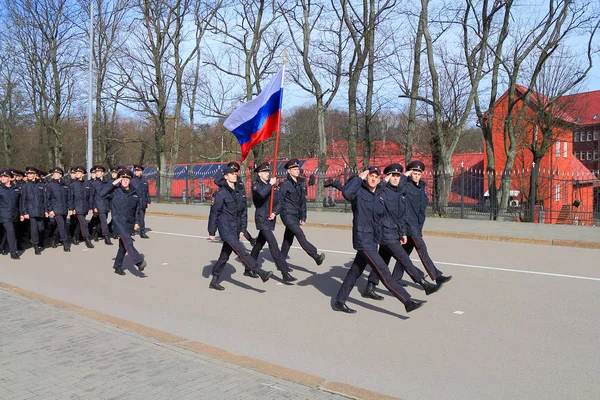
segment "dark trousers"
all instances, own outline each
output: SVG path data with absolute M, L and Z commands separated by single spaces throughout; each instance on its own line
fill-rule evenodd
M 244 236 L 249 242 L 253 240 L 253 238 L 249 232 L 247 231 L 249 230 L 244 230 L 243 232 Z
M 41 240 L 40 240 L 44 230 L 44 219 L 41 217 L 31 217 L 31 215 L 29 219 L 30 233 L 30 237 L 31 243 L 35 245 L 39 245 Z
M 298 223 L 293 225 L 287 225 L 285 230 L 281 248 L 281 253 L 283 258 L 286 259 L 290 248 L 296 237 L 300 245 L 308 255 L 314 259 L 318 258 L 317 248 L 308 241 L 302 229 Z
M 107 238 L 110 236 L 110 231 L 109 229 L 107 220 L 108 214 L 107 212 L 101 212 L 97 213 L 97 222 L 94 228 L 98 235 Z
M 140 234 L 144 232 L 145 232 L 145 220 L 146 208 L 142 207 L 140 211 L 138 224 L 139 226 Z
M 403 247 L 409 256 L 415 248 L 424 267 L 432 280 L 436 279 L 444 273 L 438 270 L 429 256 L 426 245 L 424 241 L 422 236 L 408 236 L 408 241 Z
M 244 265 L 246 270 L 257 270 L 257 261 L 246 253 L 246 249 L 239 239 L 233 238 L 229 239 L 221 238 L 223 241 L 223 245 L 218 259 L 213 266 L 212 275 L 218 278 L 227 262 L 232 252 L 235 252 Z
M 122 267 L 125 254 L 128 254 L 133 264 L 137 264 L 143 261 L 143 258 L 134 246 L 133 244 L 133 240 L 129 234 L 119 234 L 119 246 L 117 254 L 115 260 L 113 268 L 117 269 Z
M 2 225 L 4 234 L 0 243 L 0 248 L 4 248 L 6 242 L 8 244 L 9 250 L 11 254 L 17 254 L 17 243 L 15 230 L 15 226 L 14 222 L 3 222 Z
M 51 238 L 55 238 L 58 235 L 63 244 L 67 243 L 66 220 L 66 216 L 64 215 L 55 215 L 54 219 L 55 221 L 55 225 L 53 230 L 50 236 Z
M 79 233 L 78 229 L 79 223 L 76 215 L 70 215 L 69 220 L 69 233 L 70 237 L 74 238 L 79 238 Z
M 388 265 L 392 257 L 397 261 L 393 270 L 392 277 L 397 280 L 401 279 L 405 270 L 414 282 L 419 282 L 425 278 L 424 273 L 413 264 L 409 256 L 399 242 L 387 245 L 380 245 L 379 254 L 385 263 Z M 368 282 L 378 286 L 379 279 L 376 273 L 372 270 L 368 278 Z
M 384 286 L 397 298 L 403 303 L 406 303 L 411 297 L 409 293 L 403 288 L 399 281 L 393 278 L 387 265 L 376 250 L 359 250 L 356 255 L 354 261 L 347 274 L 337 295 L 336 300 L 341 303 L 345 303 L 349 296 L 351 291 L 355 285 L 357 280 L 362 274 L 367 264 L 370 265 L 379 277 Z
M 79 230 L 78 230 L 81 234 L 83 238 L 88 238 L 89 236 L 88 223 L 85 217 L 85 215 L 81 214 L 76 214 L 76 219 L 78 223 Z
M 251 255 L 254 259 L 258 261 L 259 254 L 263 247 L 265 243 L 268 243 L 269 249 L 272 257 L 276 265 L 277 269 L 283 272 L 289 272 L 289 268 L 285 259 L 282 255 L 275 237 L 273 231 L 269 230 L 260 230 L 257 239 L 255 246 L 252 248 Z

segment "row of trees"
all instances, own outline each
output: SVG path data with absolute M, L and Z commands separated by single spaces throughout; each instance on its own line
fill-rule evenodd
M 87 100 L 87 72 L 90 5 L 94 11 L 94 114 L 94 161 L 112 164 L 125 161 L 152 163 L 162 172 L 167 164 L 222 158 L 233 137 L 224 134 L 221 122 L 235 106 L 254 97 L 287 56 L 288 62 L 285 104 L 291 104 L 289 93 L 305 93 L 308 106 L 293 113 L 308 115 L 284 126 L 289 155 L 300 156 L 303 150 L 319 157 L 319 170 L 326 170 L 328 141 L 347 140 L 349 166 L 357 167 L 357 142 L 364 141 L 363 163 L 368 166 L 372 141 L 382 136 L 405 144 L 407 162 L 415 152 L 431 151 L 437 176 L 445 177 L 436 186 L 436 202 L 447 201 L 453 170 L 449 161 L 474 121 L 479 121 L 490 169 L 494 171 L 494 145 L 491 139 L 492 104 L 507 89 L 510 107 L 531 100 L 531 90 L 541 90 L 549 78 L 558 85 L 544 94 L 551 104 L 583 81 L 595 59 L 598 5 L 580 0 L 548 0 L 544 3 L 507 0 L 454 0 L 447 2 L 380 0 L 77 0 L 4 0 L 0 18 L 0 139 L 3 161 L 8 164 L 30 160 L 44 167 L 82 161 L 83 123 Z M 511 115 L 505 124 L 506 170 L 513 167 L 524 115 Z M 270 155 L 271 143 L 267 142 L 253 150 L 255 160 Z M 489 192 L 504 205 L 508 200 L 507 181 L 498 195 L 493 187 Z M 169 173 L 162 173 L 160 184 L 161 195 L 170 193 Z M 311 120 L 310 135 L 299 134 Z M 567 71 L 557 83 L 555 70 Z M 518 83 L 529 89 L 524 94 L 516 90 Z M 537 153 L 545 151 L 541 143 Z

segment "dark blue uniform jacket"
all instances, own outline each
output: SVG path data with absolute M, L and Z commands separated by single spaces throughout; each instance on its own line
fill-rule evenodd
M 114 232 L 120 235 L 129 235 L 135 224 L 139 222 L 139 218 L 142 207 L 142 199 L 138 194 L 136 188 L 130 185 L 127 191 L 119 185 L 116 186 L 111 183 L 108 185 L 103 185 L 101 189 L 100 196 L 110 199 L 111 211 Z
M 81 214 L 86 215 L 89 211 L 93 209 L 94 192 L 92 184 L 88 181 L 84 180 L 73 180 L 69 186 L 69 195 L 68 204 L 69 210 L 75 210 L 77 214 Z
M 21 191 L 20 187 L 15 185 L 7 186 L 0 184 L 0 223 L 11 222 L 18 221 L 20 213 L 20 201 Z
M 406 203 L 406 208 L 405 219 L 407 226 L 407 235 L 412 236 L 422 236 L 422 230 L 425 220 L 425 213 L 428 203 L 428 198 L 425 189 L 426 183 L 422 179 L 417 186 L 409 176 L 403 188 L 405 193 Z
M 100 195 L 104 187 L 108 186 L 112 186 L 111 182 L 104 181 L 97 179 L 92 182 L 94 189 L 94 193 L 93 208 L 97 209 L 99 213 L 108 213 L 110 210 L 110 202 L 107 198 Z
M 379 185 L 374 193 L 370 191 L 365 181 L 364 181 L 357 176 L 349 181 L 342 189 L 342 193 L 345 199 L 351 202 L 353 213 L 353 248 L 356 250 L 378 250 L 378 246 L 382 238 L 382 221 L 385 216 L 385 207 L 381 198 L 382 189 Z
M 252 195 L 253 203 L 256 209 L 255 214 L 255 222 L 257 230 L 274 230 L 276 222 L 276 218 L 269 220 L 270 203 L 272 184 L 263 182 L 258 176 L 252 187 Z M 274 190 L 273 212 L 278 215 L 281 210 L 279 198 L 279 190 Z
M 394 186 L 388 182 L 384 187 L 380 195 L 380 199 L 385 207 L 386 211 L 382 223 L 382 235 L 381 244 L 386 245 L 400 242 L 401 237 L 406 235 L 406 225 L 404 219 L 405 216 L 406 202 L 403 189 L 400 185 Z
M 279 194 L 281 203 L 281 218 L 285 225 L 298 225 L 300 221 L 306 221 L 307 216 L 306 191 L 304 184 L 304 179 L 298 177 L 296 182 L 288 173 L 287 179 L 284 179 L 279 185 Z
M 218 228 L 220 237 L 224 240 L 228 240 L 239 239 L 239 234 L 247 229 L 247 214 L 246 197 L 244 191 L 234 190 L 227 185 L 218 189 L 213 198 L 209 216 L 208 229 L 210 237 L 215 235 Z
M 151 200 L 149 192 L 149 186 L 147 180 L 143 177 L 137 177 L 135 175 L 131 181 L 131 185 L 135 188 L 140 198 L 144 209 L 146 209 L 148 204 L 151 204 Z
M 55 215 L 67 215 L 69 210 L 68 205 L 69 187 L 62 179 L 56 180 L 52 179 L 46 186 L 46 212 L 54 211 Z
M 46 209 L 45 202 L 45 185 L 42 181 L 29 181 L 22 186 L 21 205 L 21 215 L 25 215 L 27 214 L 31 217 L 44 218 Z

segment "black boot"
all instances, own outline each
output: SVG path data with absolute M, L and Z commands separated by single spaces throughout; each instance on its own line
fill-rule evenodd
M 93 240 L 96 242 L 100 241 L 99 240 L 99 235 L 97 231 L 94 231 L 92 237 L 93 235 Z
M 122 276 L 126 274 L 125 273 L 122 267 L 123 266 L 114 266 L 114 273 L 115 273 Z
M 106 245 L 113 245 L 113 243 L 111 241 L 109 236 L 105 236 L 104 240 Z
M 143 261 L 136 264 L 136 265 L 139 271 L 142 272 L 145 268 L 147 266 L 147 262 L 145 260 Z
M 41 255 L 41 249 L 39 245 L 37 244 L 33 244 L 35 254 L 37 255 Z
M 436 277 L 436 282 L 438 285 L 442 285 L 442 284 L 447 282 L 452 279 L 452 276 L 446 276 L 440 275 L 437 279 Z
M 51 240 L 51 248 L 57 248 L 57 245 L 56 240 L 57 239 L 53 238 Z
M 383 300 L 384 298 L 383 296 L 379 295 L 375 292 L 375 284 L 369 282 L 365 290 L 362 294 L 362 297 L 369 298 L 376 300 Z
M 87 238 L 84 238 L 85 242 L 87 248 L 94 248 L 94 246 L 89 237 L 85 237 Z
M 425 290 L 426 295 L 429 295 L 436 292 L 440 289 L 440 285 L 437 285 L 429 282 L 424 279 L 417 283 Z
M 256 272 L 263 282 L 264 282 L 268 281 L 272 274 L 272 272 L 270 271 L 266 271 L 259 269 L 257 269 Z
M 8 255 L 9 253 L 9 251 L 5 248 L 4 247 L 1 251 L 1 254 L 4 255 Z
M 405 309 L 407 313 L 415 310 L 421 307 L 425 302 L 423 301 L 413 299 L 409 299 L 404 305 L 405 305 Z
M 70 246 L 70 244 L 67 239 L 63 244 L 63 248 L 64 252 L 69 252 L 71 251 Z
M 284 284 L 285 283 L 289 283 L 293 282 L 297 280 L 298 279 L 294 277 L 289 274 L 289 272 L 282 272 L 282 276 Z
M 251 270 L 245 270 L 243 274 L 245 276 L 247 276 L 253 278 L 259 278 L 259 276 L 255 271 Z
M 75 235 L 72 238 L 72 243 L 75 245 L 79 245 L 80 241 L 79 242 L 79 237 Z
M 209 285 L 209 288 L 214 289 L 218 291 L 223 291 L 225 288 L 218 283 L 218 277 L 214 276 L 213 277 Z
M 11 259 L 15 260 L 19 260 L 20 258 L 17 252 L 13 252 L 12 254 L 11 252 Z
M 319 253 L 315 259 L 315 260 L 318 266 L 320 266 L 323 262 L 325 258 L 325 253 L 321 253 L 320 255 Z
M 332 309 L 335 311 L 340 311 L 345 313 L 352 314 L 356 313 L 356 310 L 352 309 L 351 309 L 344 303 L 343 303 L 336 301 L 333 306 Z
M 144 231 L 140 231 L 140 238 L 147 239 L 149 239 L 149 237 Z

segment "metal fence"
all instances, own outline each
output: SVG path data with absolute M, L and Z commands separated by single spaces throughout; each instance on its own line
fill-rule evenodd
M 422 175 L 430 202 L 428 211 L 430 215 L 453 218 L 477 219 L 600 226 L 600 182 L 594 174 L 560 174 L 541 171 L 532 180 L 532 171 L 514 171 L 507 175 L 493 174 L 480 170 L 458 168 L 446 176 L 426 171 Z M 146 174 L 150 187 L 151 195 L 159 200 L 187 204 L 209 203 L 218 186 L 213 181 L 219 166 L 202 170 L 195 168 L 182 168 L 172 175 L 162 175 L 161 183 L 167 186 L 163 191 L 163 196 L 159 195 L 157 179 L 160 175 L 156 173 Z M 344 184 L 356 172 L 347 168 L 340 170 L 329 170 L 324 173 L 304 170 L 302 175 L 305 180 L 309 207 L 349 212 L 350 206 L 343 198 L 341 191 L 329 185 L 322 187 L 334 181 Z M 251 186 L 257 175 L 247 168 L 241 175 L 246 187 L 248 198 L 251 199 Z M 503 180 L 507 189 L 504 205 L 500 202 L 501 194 L 500 188 Z M 490 181 L 498 190 L 497 201 L 489 194 Z M 280 180 L 286 178 L 286 170 L 278 167 L 276 177 Z M 532 184 L 535 188 L 535 203 L 530 202 Z

